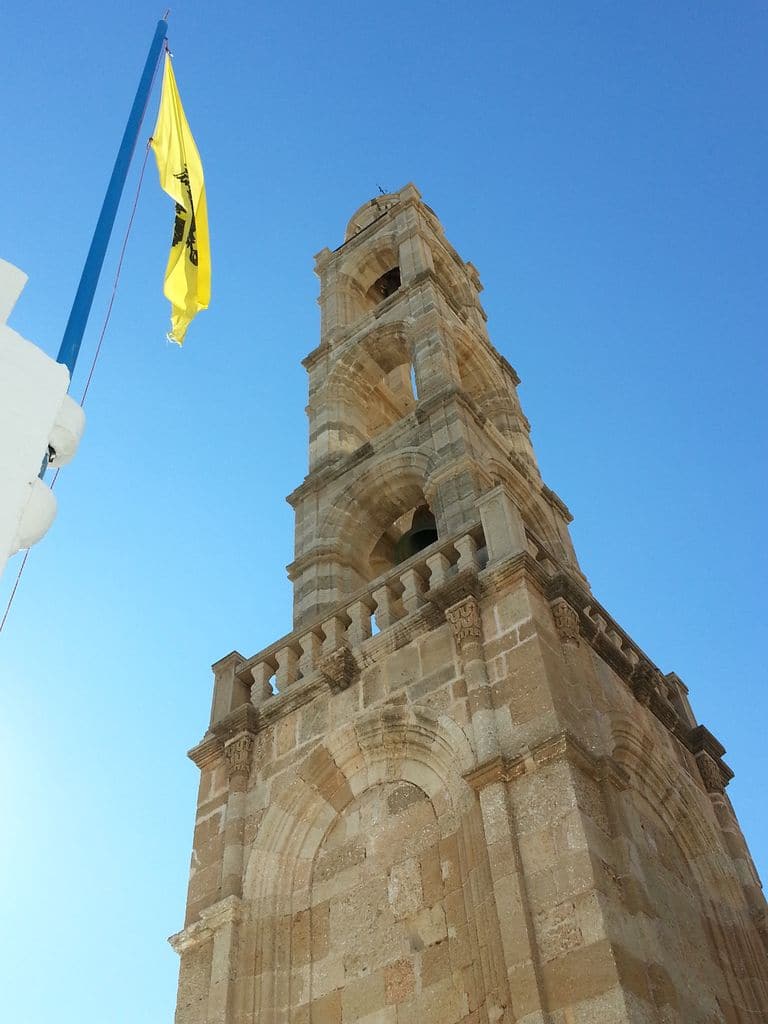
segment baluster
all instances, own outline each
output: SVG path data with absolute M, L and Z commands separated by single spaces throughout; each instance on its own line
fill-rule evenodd
M 322 648 L 322 653 L 327 654 L 332 652 L 338 648 L 344 642 L 347 626 L 341 615 L 335 615 L 322 623 L 322 630 L 325 637 Z
M 430 571 L 429 586 L 430 589 L 438 587 L 446 581 L 450 567 L 449 559 L 442 552 L 438 552 L 426 558 L 426 563 Z
M 350 643 L 354 645 L 361 643 L 371 636 L 371 606 L 368 598 L 357 601 L 346 609 L 351 622 L 347 634 Z
M 385 629 L 396 621 L 397 617 L 394 606 L 394 596 L 389 586 L 385 584 L 373 591 L 371 596 L 376 604 L 375 617 L 376 624 L 379 630 Z
M 279 650 L 276 655 L 277 665 L 277 670 L 275 675 L 278 691 L 281 692 L 298 678 L 298 656 L 295 648 L 290 645 Z
M 299 660 L 299 668 L 302 676 L 305 677 L 309 675 L 314 671 L 320 656 L 322 645 L 320 638 L 314 631 L 311 631 L 300 638 L 301 656 Z
M 458 539 L 454 545 L 459 554 L 457 565 L 459 571 L 469 568 L 476 568 L 476 561 L 477 543 L 471 535 L 468 534 Z
M 274 695 L 270 682 L 275 672 L 275 666 L 263 660 L 252 666 L 250 671 L 252 676 L 253 681 L 250 699 L 252 704 L 257 707 L 266 699 Z
M 407 613 L 410 614 L 417 611 L 425 602 L 424 594 L 427 587 L 425 580 L 416 569 L 412 568 L 404 571 L 400 577 L 400 581 L 403 586 L 402 602 Z

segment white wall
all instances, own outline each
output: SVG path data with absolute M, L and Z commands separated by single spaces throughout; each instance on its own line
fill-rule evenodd
M 81 407 L 67 396 L 69 371 L 6 325 L 6 321 L 27 281 L 26 275 L 8 262 L 0 259 L 0 575 L 12 553 L 36 543 L 45 533 L 55 517 L 56 501 L 48 486 L 38 479 L 41 463 L 50 444 L 56 451 L 52 466 L 61 466 L 73 457 L 83 431 L 84 417 Z M 49 483 L 53 472 L 49 470 L 47 477 Z

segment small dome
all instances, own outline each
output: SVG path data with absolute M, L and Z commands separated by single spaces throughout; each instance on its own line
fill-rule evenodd
M 364 204 L 357 210 L 348 223 L 345 234 L 345 243 L 397 204 L 400 199 L 399 193 L 391 193 L 378 195 Z

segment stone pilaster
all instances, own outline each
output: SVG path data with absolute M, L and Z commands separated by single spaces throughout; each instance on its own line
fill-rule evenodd
M 243 850 L 246 793 L 254 739 L 252 734 L 243 732 L 225 743 L 224 748 L 229 780 L 229 794 L 227 802 L 221 890 L 223 896 L 240 895 L 242 890 Z
M 478 598 L 470 594 L 445 609 L 446 618 L 450 625 L 459 656 L 463 664 L 473 732 L 478 760 L 481 763 L 500 754 L 492 696 L 482 649 L 482 626 Z

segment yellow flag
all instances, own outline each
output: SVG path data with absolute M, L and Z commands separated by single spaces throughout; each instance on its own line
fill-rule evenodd
M 168 339 L 182 345 L 189 323 L 199 311 L 208 307 L 210 299 L 210 280 L 211 270 L 207 211 L 203 171 L 199 154 L 182 107 L 169 54 L 166 51 L 161 99 L 156 126 L 151 143 L 156 155 L 161 187 L 175 202 L 176 214 L 170 253 L 165 275 L 164 293 L 171 303 L 171 329 Z

